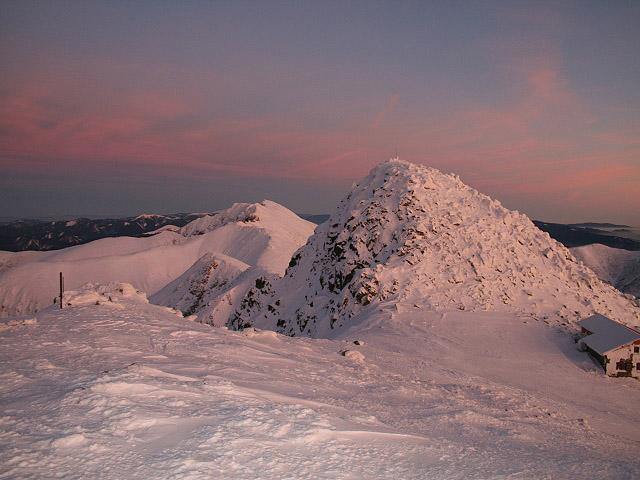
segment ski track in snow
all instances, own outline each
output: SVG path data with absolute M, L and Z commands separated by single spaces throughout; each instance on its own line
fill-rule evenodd
M 527 327 L 535 346 L 515 364 L 531 373 L 515 373 L 490 357 L 470 366 L 465 352 L 447 357 L 440 352 L 452 346 L 473 349 L 465 338 L 464 316 L 444 317 L 409 311 L 397 313 L 404 317 L 360 333 L 365 345 L 356 347 L 351 341 L 290 338 L 266 331 L 233 332 L 183 320 L 165 307 L 150 305 L 135 297 L 119 299 L 114 305 L 82 305 L 60 311 L 51 308 L 34 318 L 10 322 L 0 334 L 1 352 L 0 478 L 258 478 L 265 479 L 560 478 L 638 478 L 640 469 L 637 415 L 626 419 L 630 431 L 609 432 L 640 400 L 637 382 L 625 379 L 615 383 L 598 372 L 586 357 L 563 350 L 560 332 L 535 321 Z M 596 391 L 596 400 L 570 397 L 577 381 Z M 526 343 L 517 328 L 504 331 L 501 341 L 519 346 Z M 598 407 L 603 388 L 609 388 L 613 399 L 610 408 Z M 350 359 L 339 354 L 346 349 L 362 352 L 364 360 Z M 562 382 L 567 373 L 578 377 L 563 391 Z M 554 355 L 558 374 L 550 374 L 549 355 Z M 541 390 L 538 382 L 546 378 L 549 384 Z M 489 337 L 497 333 L 487 322 Z

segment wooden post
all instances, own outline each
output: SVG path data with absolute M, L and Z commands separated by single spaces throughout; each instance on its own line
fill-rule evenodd
M 64 281 L 62 272 L 61 271 L 59 275 L 60 287 L 60 309 L 64 308 L 63 307 L 63 297 L 64 285 Z

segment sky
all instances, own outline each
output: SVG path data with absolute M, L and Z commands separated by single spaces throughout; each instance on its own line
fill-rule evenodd
M 469 185 L 536 219 L 560 222 L 602 221 L 640 225 L 640 2 L 636 1 L 381 2 L 157 1 L 10 1 L 0 2 L 0 216 L 126 215 L 150 212 L 214 211 L 236 202 L 251 202 L 269 198 L 301 213 L 330 213 L 351 185 L 379 163 L 399 153 L 400 158 L 458 174 Z

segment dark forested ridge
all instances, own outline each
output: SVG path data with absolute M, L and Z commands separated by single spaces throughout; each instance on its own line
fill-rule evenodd
M 612 234 L 604 228 L 608 228 L 615 225 L 609 224 L 597 224 L 593 223 L 575 224 L 562 224 L 542 222 L 535 220 L 534 224 L 547 233 L 553 238 L 568 247 L 577 247 L 597 243 L 611 247 L 629 250 L 640 250 L 640 241 Z M 598 228 L 594 225 L 601 225 L 603 228 Z M 624 229 L 620 229 L 621 233 L 624 233 Z
M 205 214 L 180 213 L 167 215 L 144 215 L 115 219 L 99 219 L 79 218 L 71 220 L 60 220 L 48 221 L 27 219 L 0 223 L 0 250 L 11 251 L 38 250 L 42 251 L 59 249 L 80 244 L 107 237 L 128 236 L 137 237 L 153 231 L 167 225 L 182 226 Z

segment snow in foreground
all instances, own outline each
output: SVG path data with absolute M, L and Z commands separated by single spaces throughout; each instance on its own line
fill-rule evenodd
M 479 313 L 429 314 L 417 309 L 383 310 L 373 313 L 365 331 L 335 340 L 292 338 L 265 331 L 234 332 L 187 321 L 167 308 L 151 305 L 131 287 L 78 294 L 71 309 L 46 311 L 2 324 L 0 359 L 0 478 L 259 478 L 263 479 L 462 478 L 640 478 L 640 423 L 636 408 L 640 405 L 640 384 L 633 379 L 607 379 L 575 345 L 569 335 L 542 322 Z

